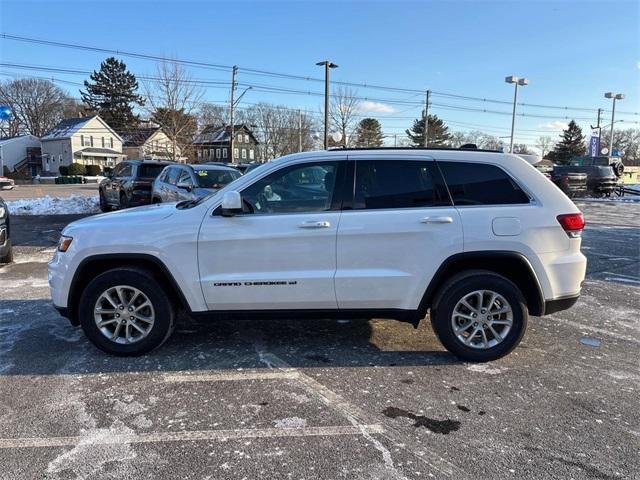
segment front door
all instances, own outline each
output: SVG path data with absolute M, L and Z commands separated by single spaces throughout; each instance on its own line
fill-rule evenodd
M 336 269 L 336 237 L 340 215 L 340 207 L 336 194 L 336 186 L 343 177 L 344 161 L 310 161 L 284 167 L 257 180 L 240 192 L 245 206 L 244 213 L 231 217 L 224 217 L 215 212 L 203 220 L 198 240 L 198 257 L 202 288 L 209 310 L 232 310 L 335 309 L 337 305 L 334 286 L 334 276 Z
M 340 309 L 394 309 L 413 310 L 417 308 L 420 300 L 436 270 L 447 257 L 462 250 L 462 225 L 458 212 L 452 205 L 435 162 L 430 158 L 408 160 L 381 154 L 355 161 L 354 195 L 352 209 L 344 209 L 339 228 L 337 246 L 337 270 L 335 280 L 337 301 Z

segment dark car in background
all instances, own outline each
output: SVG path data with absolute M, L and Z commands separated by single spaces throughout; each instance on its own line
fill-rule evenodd
M 587 191 L 587 174 L 583 172 L 578 172 L 556 166 L 549 174 L 551 181 L 555 184 L 570 198 L 582 196 L 586 195 Z
M 196 199 L 217 191 L 242 175 L 238 170 L 229 166 L 222 164 L 210 163 L 212 164 L 174 164 L 166 167 L 153 183 L 152 192 L 152 203 L 173 202 Z
M 617 187 L 619 182 L 612 165 L 564 165 L 555 167 L 553 173 L 553 177 L 561 178 L 564 176 L 576 176 L 580 174 L 586 176 L 586 185 L 587 193 L 594 196 L 610 196 Z
M 10 219 L 9 210 L 6 204 L 2 198 L 0 198 L 0 263 L 8 263 L 13 260 L 11 239 L 10 238 Z
M 125 208 L 150 204 L 152 200 L 152 186 L 154 181 L 167 165 L 176 165 L 172 162 L 133 160 L 127 160 L 118 164 L 107 178 L 100 183 L 99 188 L 100 209 L 105 213 L 113 208 L 123 209 Z

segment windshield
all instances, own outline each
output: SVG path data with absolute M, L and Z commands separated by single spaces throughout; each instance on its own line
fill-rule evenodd
M 194 171 L 197 181 L 199 187 L 211 189 L 219 189 L 225 186 L 241 176 L 240 172 L 232 170 L 220 169 L 194 169 Z

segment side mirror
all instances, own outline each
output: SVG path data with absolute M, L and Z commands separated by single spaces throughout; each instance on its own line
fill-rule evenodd
M 221 210 L 222 215 L 228 217 L 233 216 L 237 214 L 242 213 L 242 201 L 240 193 L 236 191 L 229 191 L 224 194 L 222 199 Z
M 191 192 L 192 188 L 192 186 L 190 183 L 184 182 L 180 182 L 182 183 L 177 183 L 177 188 L 180 188 L 185 190 L 189 192 Z

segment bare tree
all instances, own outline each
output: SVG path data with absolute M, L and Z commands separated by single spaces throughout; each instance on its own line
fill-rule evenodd
M 222 126 L 226 124 L 229 117 L 228 108 L 229 107 L 207 102 L 203 102 L 198 112 L 198 119 L 200 127 L 208 126 L 209 125 Z
M 181 65 L 171 60 L 164 60 L 157 65 L 156 80 L 145 83 L 146 103 L 153 121 L 160 125 L 170 141 L 170 147 L 169 155 L 171 159 L 178 160 L 191 155 L 193 139 L 197 131 L 197 113 L 201 104 L 203 89 L 194 83 L 189 75 Z
M 543 158 L 553 149 L 556 142 L 552 137 L 548 136 L 542 136 L 537 139 L 536 146 L 540 151 L 540 157 Z
M 331 100 L 331 104 L 329 114 L 331 125 L 333 128 L 342 134 L 341 145 L 348 146 L 353 132 L 354 132 L 357 119 L 357 113 L 360 105 L 360 101 L 357 97 L 357 92 L 347 87 L 338 87 L 334 92 Z
M 39 137 L 42 136 L 63 118 L 65 105 L 70 101 L 65 92 L 48 80 L 31 78 L 24 78 L 0 83 L 0 103 L 7 104 L 12 110 L 13 120 L 2 126 L 11 134 L 28 133 Z
M 640 129 L 626 129 L 624 130 L 614 130 L 613 149 L 618 150 L 620 153 L 622 162 L 627 165 L 640 165 Z M 609 149 L 610 130 L 603 130 L 601 134 L 601 148 L 605 147 Z

